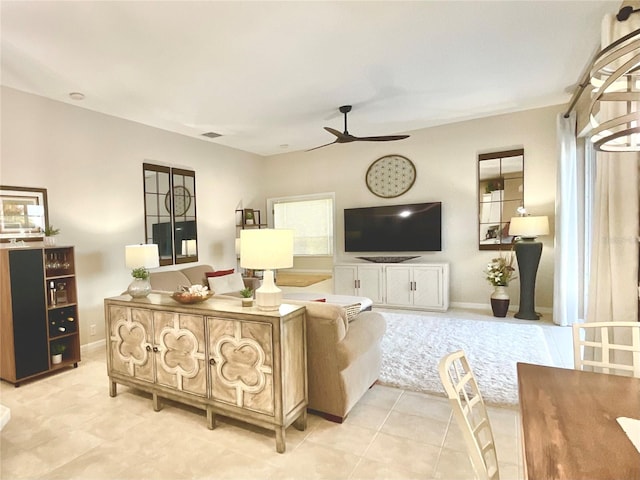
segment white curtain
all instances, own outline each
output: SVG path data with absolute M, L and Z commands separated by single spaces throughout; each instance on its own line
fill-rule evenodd
M 638 321 L 638 237 L 639 233 L 638 164 L 640 153 L 634 152 L 612 153 L 599 151 L 596 156 L 596 183 L 593 210 L 592 256 L 589 286 L 589 299 L 587 315 L 587 321 Z M 606 15 L 603 20 L 601 41 L 603 49 L 617 39 L 640 27 L 640 15 L 632 14 L 628 21 L 620 22 L 612 15 Z M 600 107 L 607 119 L 626 112 L 626 104 L 622 102 L 604 102 Z M 640 3 L 635 0 L 623 2 L 630 5 Z
M 565 326 L 576 322 L 582 314 L 582 302 L 583 278 L 580 259 L 584 251 L 582 228 L 578 220 L 582 210 L 584 170 L 578 167 L 576 143 L 576 117 L 573 111 L 568 118 L 564 118 L 564 114 L 559 114 L 557 120 L 557 132 L 559 144 L 557 176 L 555 223 L 555 250 L 553 320 L 556 324 Z
M 638 230 L 639 226 L 638 175 L 638 162 L 640 154 L 634 152 L 622 153 L 612 153 L 598 152 L 596 163 L 596 185 L 593 214 L 592 255 L 591 264 L 587 321 L 638 321 Z

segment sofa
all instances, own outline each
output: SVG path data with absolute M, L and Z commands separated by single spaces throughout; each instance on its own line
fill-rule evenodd
M 380 372 L 382 358 L 381 341 L 386 329 L 386 323 L 383 315 L 370 310 L 362 311 L 357 303 L 351 306 L 339 305 L 323 301 L 312 301 L 293 299 L 284 299 L 285 303 L 306 306 L 307 340 L 307 355 L 309 410 L 317 413 L 330 420 L 341 423 L 359 400 L 377 380 Z M 150 272 L 150 281 L 153 291 L 172 292 L 183 286 L 202 284 L 208 286 L 211 273 L 215 271 L 210 265 L 198 265 L 175 270 L 159 270 Z M 216 292 L 214 287 L 214 298 L 226 299 L 239 297 L 239 291 Z M 229 277 L 231 285 L 239 286 L 237 273 L 228 273 L 236 278 Z M 256 288 L 255 279 L 248 279 L 244 284 L 252 288 Z M 320 295 L 324 301 L 326 296 Z

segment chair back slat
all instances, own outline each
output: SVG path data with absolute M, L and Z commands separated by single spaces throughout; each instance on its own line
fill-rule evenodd
M 574 369 L 587 370 L 603 373 L 632 376 L 640 378 L 640 322 L 592 322 L 581 324 L 573 324 Z
M 468 451 L 470 460 L 477 477 L 482 480 L 499 480 L 499 471 L 494 438 L 488 414 L 474 374 L 463 351 L 459 350 L 442 358 L 439 364 L 439 374 L 457 422 L 463 434 Z

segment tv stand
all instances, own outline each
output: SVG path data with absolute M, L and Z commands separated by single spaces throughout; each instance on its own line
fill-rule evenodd
M 373 305 L 400 308 L 405 308 L 436 311 L 447 311 L 449 306 L 449 263 L 443 263 L 343 263 L 334 265 L 334 293 L 344 295 L 364 296 L 373 299 Z

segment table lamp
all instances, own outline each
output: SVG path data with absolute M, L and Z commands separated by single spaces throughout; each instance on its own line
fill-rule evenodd
M 133 282 L 128 287 L 127 291 L 132 297 L 137 298 L 146 297 L 152 290 L 149 280 L 149 273 L 147 269 L 159 267 L 159 253 L 157 244 L 142 244 L 138 245 L 127 245 L 125 248 L 125 266 L 132 269 Z
M 293 266 L 293 230 L 277 229 L 250 229 L 240 231 L 240 263 L 242 268 L 258 270 L 264 270 L 262 286 L 255 291 L 256 304 L 259 310 L 267 311 L 278 310 L 282 300 L 282 291 L 275 285 L 273 269 L 284 268 L 289 268 Z
M 537 271 L 542 251 L 542 243 L 535 240 L 539 236 L 549 234 L 549 224 L 547 216 L 520 216 L 511 218 L 510 222 L 509 235 L 519 238 L 514 245 L 519 270 L 520 286 L 520 294 L 519 311 L 513 316 L 520 319 L 537 320 L 541 317 L 535 310 L 535 286 Z

